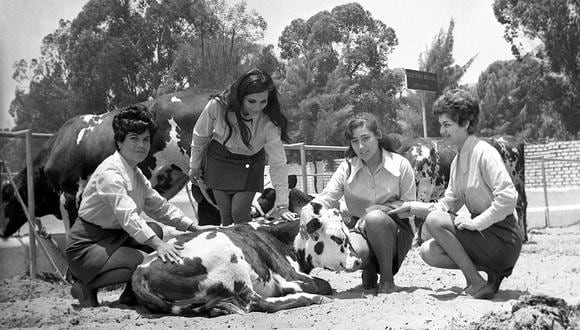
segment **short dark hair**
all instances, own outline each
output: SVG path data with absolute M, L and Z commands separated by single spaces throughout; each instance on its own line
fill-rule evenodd
M 467 129 L 468 134 L 474 134 L 476 130 L 479 120 L 479 103 L 471 93 L 465 90 L 458 89 L 454 89 L 446 92 L 435 101 L 432 112 L 437 117 L 442 114 L 447 114 L 453 121 L 462 126 L 469 122 Z
M 136 104 L 123 109 L 119 113 L 115 115 L 112 123 L 114 134 L 115 146 L 118 151 L 119 149 L 117 142 L 123 142 L 128 134 L 131 133 L 141 134 L 147 130 L 149 131 L 151 140 L 152 139 L 157 129 L 157 125 L 152 114 L 144 105 Z
M 345 138 L 348 144 L 348 149 L 346 152 L 346 158 L 352 158 L 356 156 L 356 154 L 350 142 L 353 137 L 353 133 L 354 129 L 361 127 L 365 127 L 369 129 L 377 137 L 380 147 L 390 152 L 396 152 L 395 147 L 395 142 L 386 134 L 380 130 L 379 123 L 378 119 L 373 115 L 367 112 L 363 112 L 357 114 L 347 122 L 345 129 Z M 381 136 L 379 139 L 379 134 Z

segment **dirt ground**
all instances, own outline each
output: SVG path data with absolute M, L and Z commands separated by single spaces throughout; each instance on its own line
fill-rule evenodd
M 360 271 L 352 273 L 335 273 L 319 269 L 312 274 L 328 280 L 336 291 L 330 303 L 283 311 L 273 314 L 258 313 L 224 316 L 211 319 L 182 317 L 151 314 L 141 307 L 129 308 L 116 302 L 122 288 L 98 293 L 101 307 L 80 309 L 69 295 L 69 286 L 63 283 L 17 278 L 0 281 L 0 328 L 45 328 L 55 329 L 76 328 L 157 329 L 161 328 L 230 329 L 277 329 L 300 328 L 333 329 L 424 329 L 505 328 L 507 323 L 500 323 L 513 316 L 512 306 L 528 295 L 544 294 L 564 299 L 563 305 L 576 306 L 573 313 L 559 311 L 564 318 L 570 316 L 567 328 L 580 328 L 580 265 L 580 223 L 571 227 L 534 230 L 529 233 L 529 242 L 525 244 L 520 258 L 511 277 L 505 279 L 499 292 L 492 301 L 473 300 L 459 293 L 465 284 L 459 271 L 435 269 L 428 266 L 419 257 L 417 248 L 412 249 L 396 277 L 397 284 L 406 288 L 403 292 L 373 296 L 363 293 L 360 284 Z M 530 314 L 524 318 L 532 323 L 537 317 Z

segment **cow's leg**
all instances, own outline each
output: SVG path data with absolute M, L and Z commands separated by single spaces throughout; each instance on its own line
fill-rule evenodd
M 71 226 L 72 226 L 70 222 L 68 213 L 65 206 L 66 202 L 66 199 L 63 192 L 60 194 L 59 203 L 59 207 L 62 218 L 63 223 L 64 225 L 65 233 L 68 235 L 70 231 Z
M 252 297 L 252 301 L 250 307 L 250 311 L 266 312 L 271 313 L 277 312 L 281 310 L 307 306 L 315 304 L 330 303 L 333 299 L 320 295 L 305 293 L 295 293 L 280 297 L 273 297 L 265 298 L 258 295 L 257 294 Z
M 67 234 L 78 216 L 78 210 L 76 198 L 66 193 L 61 193 L 60 198 L 60 204 L 59 206 L 63 222 L 64 222 L 65 231 Z
M 277 293 L 272 292 L 268 293 L 262 291 L 255 286 L 254 287 L 257 292 L 267 296 L 273 296 L 290 294 L 304 292 L 314 294 L 330 295 L 333 293 L 332 288 L 328 282 L 320 278 L 306 275 L 302 273 L 294 272 L 294 270 L 289 270 L 292 274 L 287 274 L 284 276 L 275 273 L 271 273 L 271 282 L 275 283 Z M 291 278 L 293 280 L 288 280 L 287 278 Z
M 525 193 L 526 192 L 520 192 L 519 196 L 517 201 L 516 210 L 518 216 L 518 220 L 522 233 L 523 241 L 526 242 L 528 241 L 527 232 L 527 220 L 526 216 L 527 208 L 527 199 Z

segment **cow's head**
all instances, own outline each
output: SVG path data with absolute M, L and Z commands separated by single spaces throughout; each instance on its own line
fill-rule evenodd
M 1 187 L 1 205 L 3 213 L 0 225 L 0 237 L 9 237 L 16 233 L 21 226 L 27 222 L 27 217 L 20 202 L 16 196 L 17 190 L 24 203 L 28 204 L 28 198 L 26 182 L 26 167 L 13 179 L 18 188 L 15 189 L 10 182 L 2 182 Z M 35 168 L 34 176 L 35 184 L 35 214 L 38 218 L 48 214 L 60 215 L 58 195 L 53 192 L 47 185 L 44 177 L 39 175 L 40 171 Z
M 308 273 L 314 268 L 319 267 L 331 270 L 340 271 L 355 271 L 361 266 L 362 260 L 353 248 L 348 236 L 349 230 L 343 222 L 339 210 L 335 209 L 325 209 L 319 204 L 315 203 L 311 203 L 313 207 L 302 209 L 300 222 L 306 224 L 306 230 L 308 234 L 305 237 L 299 234 L 295 237 L 294 245 L 302 270 Z

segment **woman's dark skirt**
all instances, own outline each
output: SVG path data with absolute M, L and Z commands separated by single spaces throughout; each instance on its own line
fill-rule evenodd
M 254 155 L 244 155 L 232 153 L 219 142 L 212 140 L 208 147 L 206 155 L 206 162 L 204 172 L 204 182 L 209 188 L 224 191 L 241 191 L 262 192 L 264 183 L 265 152 L 263 148 Z
M 510 215 L 503 220 L 494 224 L 482 231 L 456 230 L 456 236 L 478 269 L 484 271 L 492 271 L 504 276 L 510 276 L 514 266 L 520 254 L 523 242 L 519 226 L 513 215 Z
M 65 251 L 70 272 L 77 279 L 84 283 L 88 283 L 96 277 L 112 255 L 120 246 L 126 246 L 138 249 L 150 253 L 155 250 L 145 245 L 140 244 L 131 237 L 122 229 L 105 229 L 88 222 L 79 217 L 71 228 L 70 232 L 67 236 Z M 158 230 L 149 223 L 148 224 L 159 236 Z
M 78 218 L 73 225 L 67 237 L 65 252 L 67 259 L 70 272 L 78 279 L 84 283 L 90 282 L 97 276 L 112 254 L 126 241 L 129 236 L 123 229 L 104 229 L 98 226 Z

